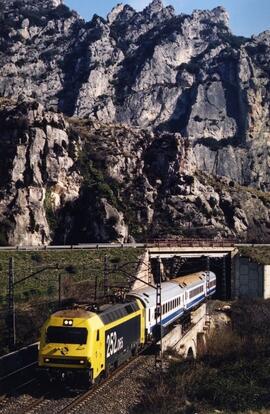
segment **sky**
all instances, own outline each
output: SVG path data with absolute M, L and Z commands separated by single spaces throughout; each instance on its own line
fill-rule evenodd
M 270 0 L 163 0 L 164 5 L 173 5 L 177 13 L 185 13 L 189 14 L 195 9 L 211 9 L 218 6 L 223 6 L 230 13 L 230 26 L 234 34 L 248 37 L 254 34 L 258 34 L 263 31 L 270 29 Z M 105 18 L 110 11 L 116 4 L 121 2 L 121 0 L 64 0 L 65 4 L 74 10 L 75 10 L 88 22 L 92 17 L 94 13 Z M 149 2 L 149 0 L 127 0 L 122 2 L 125 4 L 129 4 L 137 10 L 143 9 Z

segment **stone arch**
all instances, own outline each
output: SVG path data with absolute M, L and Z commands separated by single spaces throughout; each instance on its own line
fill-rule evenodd
M 186 344 L 186 345 L 184 358 L 195 359 L 196 359 L 197 356 L 196 341 L 193 339 Z
M 186 358 L 189 359 L 194 359 L 194 355 L 192 347 L 189 347 L 187 353 Z
M 204 354 L 206 350 L 206 337 L 204 332 L 198 332 L 197 335 L 197 354 Z

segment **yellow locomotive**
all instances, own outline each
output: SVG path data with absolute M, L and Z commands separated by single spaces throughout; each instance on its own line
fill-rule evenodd
M 119 365 L 144 346 L 147 341 L 156 342 L 160 336 L 160 322 L 156 318 L 156 291 L 154 287 L 149 286 L 129 292 L 126 303 L 111 305 L 104 305 L 97 313 L 87 306 L 58 311 L 51 316 L 42 327 L 41 333 L 39 357 L 39 366 L 43 372 L 47 373 L 50 379 L 57 378 L 76 377 L 76 373 L 79 379 L 86 379 L 88 384 L 92 384 L 107 375 L 109 371 Z M 163 329 L 163 334 L 180 318 L 204 301 L 207 297 L 211 297 L 216 292 L 216 275 L 212 272 L 203 271 L 162 283 L 161 322 Z
M 51 315 L 42 328 L 41 332 L 39 358 L 39 366 L 43 372 L 48 373 L 50 378 L 61 378 L 78 375 L 80 379 L 86 378 L 89 383 L 94 383 L 101 378 L 107 375 L 109 371 L 138 351 L 145 342 L 145 332 L 144 307 L 138 299 L 127 303 L 105 306 L 99 314 L 80 307 L 72 309 L 59 311 Z

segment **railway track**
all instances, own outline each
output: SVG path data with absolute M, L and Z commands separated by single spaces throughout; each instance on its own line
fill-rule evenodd
M 85 392 L 82 392 L 78 390 L 71 390 L 67 391 L 63 389 L 62 392 L 56 392 L 55 390 L 51 390 L 37 398 L 28 395 L 27 399 L 20 396 L 24 401 L 8 401 L 8 408 L 1 410 L 1 400 L 0 403 L 0 412 L 4 414 L 43 414 L 47 413 L 54 414 L 70 414 L 84 411 L 84 409 L 96 399 L 107 394 L 106 388 L 112 390 L 115 385 L 114 382 L 123 381 L 118 378 L 127 377 L 129 372 L 132 372 L 140 367 L 142 362 L 146 357 L 142 353 L 129 360 L 111 373 L 109 377 L 105 379 L 99 384 L 95 385 Z M 98 408 L 96 412 L 100 412 Z
M 99 394 L 121 374 L 128 368 L 132 366 L 137 364 L 142 356 L 141 354 L 134 357 L 130 360 L 125 363 L 111 373 L 111 375 L 100 384 L 92 387 L 89 391 L 79 396 L 73 401 L 68 405 L 58 412 L 57 414 L 70 414 L 75 413 L 78 409 L 78 413 L 85 404 L 89 402 L 92 398 Z
M 9 412 L 13 412 L 17 414 L 25 412 L 25 408 L 29 406 L 29 402 L 33 397 L 30 396 L 27 391 L 36 387 L 38 382 L 36 378 L 31 378 L 33 379 L 28 379 L 25 383 L 21 384 L 13 389 L 12 392 L 3 394 L 0 397 L 0 412 L 2 413 Z M 26 392 L 21 393 L 24 389 Z M 32 406 L 32 400 L 31 403 Z
M 53 399 L 57 400 L 58 396 L 56 394 L 55 390 L 50 389 L 44 393 L 43 385 L 39 382 L 37 378 L 35 378 L 11 391 L 12 393 L 2 395 L 0 398 L 0 413 L 7 414 L 30 414 L 35 413 L 41 409 L 43 413 L 47 413 L 46 407 L 51 401 Z

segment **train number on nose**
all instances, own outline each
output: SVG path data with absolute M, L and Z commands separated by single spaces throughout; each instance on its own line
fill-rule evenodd
M 123 339 L 123 337 L 119 338 L 117 338 L 117 333 L 115 332 L 111 332 L 111 333 L 107 335 L 106 339 L 107 347 L 107 355 L 106 353 L 107 358 L 108 358 L 122 349 L 124 344 Z

